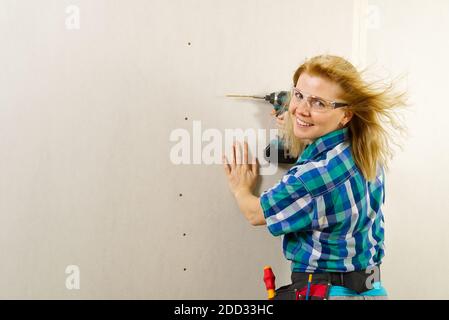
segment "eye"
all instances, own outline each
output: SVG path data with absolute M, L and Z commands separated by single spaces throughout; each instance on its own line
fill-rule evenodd
M 311 103 L 314 108 L 321 109 L 325 109 L 326 106 L 324 102 L 318 99 L 314 98 L 313 98 L 311 102 Z
M 299 91 L 295 90 L 294 93 L 295 97 L 299 100 L 303 99 L 303 96 Z

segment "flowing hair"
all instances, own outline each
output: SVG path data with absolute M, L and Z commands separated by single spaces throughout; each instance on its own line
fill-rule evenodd
M 388 162 L 393 156 L 392 144 L 401 148 L 397 138 L 406 134 L 406 130 L 395 112 L 396 108 L 406 106 L 406 92 L 396 93 L 393 89 L 392 83 L 386 85 L 379 81 L 367 82 L 361 78 L 366 70 L 360 72 L 349 62 L 341 57 L 329 55 L 321 55 L 306 60 L 295 72 L 293 78 L 293 86 L 296 86 L 298 79 L 302 73 L 323 78 L 338 84 L 342 88 L 344 93 L 340 98 L 349 103 L 347 109 L 353 112 L 353 117 L 347 124 L 351 146 L 352 155 L 357 166 L 361 171 L 366 180 L 375 181 L 379 165 L 388 169 Z M 285 122 L 280 131 L 284 143 L 290 154 L 296 157 L 300 155 L 306 146 L 304 142 L 295 136 L 293 130 L 294 120 L 290 112 L 285 112 Z

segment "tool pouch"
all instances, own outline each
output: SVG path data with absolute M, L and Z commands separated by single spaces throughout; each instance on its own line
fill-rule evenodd
M 312 284 L 310 288 L 309 296 L 309 300 L 327 300 L 328 298 L 329 291 L 330 287 L 330 284 Z M 295 291 L 296 292 L 296 300 L 306 300 L 307 290 L 307 286 Z
M 308 287 L 307 280 L 307 274 L 292 277 L 292 284 L 281 287 L 276 290 L 276 294 L 273 300 L 306 300 L 307 288 Z M 313 280 L 310 287 L 309 300 L 327 300 L 331 286 L 330 276 L 316 276 L 316 279 Z
M 296 289 L 292 288 L 292 285 L 286 285 L 275 290 L 276 291 L 275 298 L 274 296 L 273 300 L 296 300 Z

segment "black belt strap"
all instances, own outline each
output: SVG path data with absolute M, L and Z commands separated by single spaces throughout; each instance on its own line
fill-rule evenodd
M 329 283 L 335 286 L 342 286 L 352 290 L 358 293 L 361 293 L 372 289 L 372 284 L 376 281 L 380 281 L 380 269 L 379 269 L 377 278 L 373 277 L 373 273 L 372 269 L 370 270 L 366 270 L 356 271 L 344 273 L 313 273 L 312 283 L 317 284 L 322 284 Z M 292 272 L 291 278 L 293 286 L 298 289 L 307 285 L 308 277 L 310 273 L 296 272 Z

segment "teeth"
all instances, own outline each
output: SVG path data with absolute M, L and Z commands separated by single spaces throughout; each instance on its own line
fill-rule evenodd
M 296 119 L 298 124 L 304 126 L 313 126 L 313 124 L 310 124 L 303 121 L 298 118 Z

